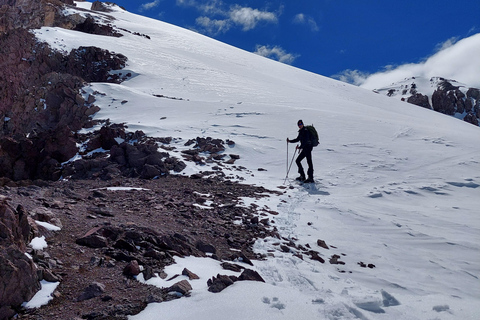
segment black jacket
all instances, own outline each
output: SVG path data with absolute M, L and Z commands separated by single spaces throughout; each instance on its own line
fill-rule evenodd
M 307 148 L 308 147 L 313 148 L 311 141 L 310 133 L 308 129 L 304 126 L 303 127 L 303 128 L 298 131 L 298 135 L 296 139 L 289 141 L 292 143 L 300 142 L 300 148 L 303 149 Z

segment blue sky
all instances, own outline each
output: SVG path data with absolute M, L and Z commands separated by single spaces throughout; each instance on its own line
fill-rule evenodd
M 321 75 L 337 78 L 341 75 L 354 73 L 363 77 L 397 67 L 404 64 L 421 63 L 443 48 L 453 45 L 460 40 L 480 33 L 480 0 L 405 0 L 401 1 L 379 0 L 278 0 L 265 1 L 243 0 L 156 0 L 134 1 L 117 0 L 116 3 L 131 12 L 157 19 L 182 27 L 190 29 L 245 50 L 263 55 Z M 342 79 L 352 82 L 347 76 Z

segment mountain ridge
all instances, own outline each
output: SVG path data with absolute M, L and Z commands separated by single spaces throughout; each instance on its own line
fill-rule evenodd
M 400 101 L 405 101 L 432 110 L 461 119 L 467 122 L 478 126 L 480 117 L 480 90 L 476 88 L 458 82 L 454 80 L 446 79 L 442 77 L 433 77 L 428 80 L 421 77 L 411 77 L 384 87 L 373 90 L 374 92 L 396 98 L 400 97 Z

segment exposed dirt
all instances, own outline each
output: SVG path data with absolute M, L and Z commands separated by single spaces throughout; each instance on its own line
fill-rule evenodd
M 258 237 L 277 236 L 272 219 L 276 212 L 265 208 L 239 206 L 239 197 L 265 197 L 270 192 L 263 188 L 216 179 L 175 176 L 171 175 L 160 179 L 151 180 L 120 178 L 108 181 L 94 180 L 61 181 L 21 187 L 2 187 L 0 194 L 7 196 L 13 206 L 22 205 L 34 220 L 41 220 L 62 225 L 61 231 L 47 231 L 40 226 L 35 235 L 45 234 L 48 246 L 43 252 L 31 250 L 31 254 L 45 274 L 61 280 L 49 304 L 37 309 L 20 310 L 17 319 L 126 319 L 127 315 L 139 313 L 148 302 L 174 299 L 165 290 L 143 284 L 124 274 L 124 268 L 131 260 L 137 260 L 145 269 L 161 274 L 163 267 L 173 261 L 172 256 L 187 254 L 206 256 L 205 251 L 215 251 L 213 258 L 230 261 L 241 256 L 246 259 L 262 258 L 253 254 L 252 245 Z M 111 241 L 106 246 L 95 248 L 77 244 L 77 240 L 97 226 L 129 233 L 145 239 L 132 242 L 137 249 Z M 102 284 L 105 289 L 96 297 L 80 302 L 78 298 L 93 281 Z M 109 190 L 105 187 L 122 187 L 143 188 L 140 190 Z M 149 250 L 159 253 L 155 259 L 144 253 Z M 152 242 L 144 240 L 152 235 L 156 240 Z

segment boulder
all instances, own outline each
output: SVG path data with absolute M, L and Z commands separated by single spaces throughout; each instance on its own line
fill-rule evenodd
M 14 309 L 19 307 L 22 303 L 31 299 L 36 292 L 40 289 L 40 285 L 36 267 L 33 261 L 25 255 L 26 246 L 29 240 L 30 229 L 26 213 L 21 206 L 16 210 L 11 207 L 4 198 L 0 198 L 0 300 L 2 305 L 0 308 L 0 314 L 9 317 L 15 314 Z
M 215 293 L 221 292 L 222 291 L 226 288 L 231 285 L 236 281 L 237 281 L 237 278 L 233 276 L 221 275 L 219 274 L 215 277 L 213 277 L 207 281 L 208 291 Z
M 427 95 L 423 95 L 419 93 L 416 93 L 408 98 L 407 101 L 409 103 L 417 105 L 425 108 L 430 109 L 432 108 L 430 104 L 429 99 Z
M 78 302 L 91 299 L 102 295 L 105 291 L 105 285 L 101 283 L 97 282 L 93 282 L 87 288 L 86 287 L 82 293 L 76 300 Z
M 168 292 L 177 292 L 181 294 L 182 295 L 186 295 L 192 290 L 192 286 L 190 284 L 187 280 L 183 280 L 176 283 L 167 289 Z
M 123 274 L 128 277 L 131 277 L 136 276 L 141 273 L 140 267 L 137 260 L 133 260 L 126 265 L 123 271 Z

